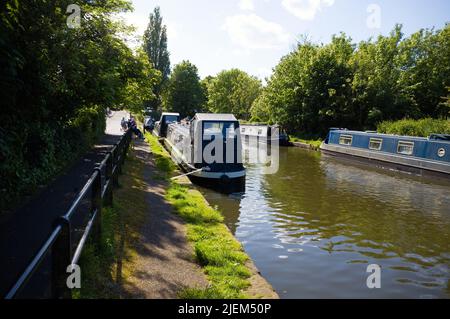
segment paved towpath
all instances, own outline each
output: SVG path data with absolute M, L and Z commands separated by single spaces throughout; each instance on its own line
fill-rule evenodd
M 133 155 L 145 163 L 143 178 L 146 185 L 146 199 L 148 210 L 147 219 L 142 228 L 139 241 L 136 245 L 137 251 L 137 256 L 133 266 L 134 271 L 124 286 L 125 296 L 131 298 L 143 298 L 158 299 L 177 298 L 178 292 L 184 288 L 205 288 L 208 284 L 206 277 L 199 265 L 195 262 L 193 248 L 186 240 L 186 227 L 183 221 L 173 213 L 171 205 L 164 199 L 167 182 L 155 177 L 156 172 L 155 164 L 151 155 L 149 145 L 142 141 L 135 140 Z
M 148 210 L 147 220 L 143 225 L 140 238 L 136 243 L 137 256 L 132 266 L 133 272 L 124 285 L 125 293 L 123 297 L 134 298 L 144 298 L 157 299 L 177 298 L 180 291 L 184 288 L 204 288 L 208 286 L 208 281 L 202 269 L 195 261 L 194 250 L 191 244 L 187 242 L 186 226 L 183 220 L 173 213 L 173 208 L 165 199 L 165 193 L 168 186 L 167 182 L 158 177 L 158 173 L 148 144 L 139 140 L 135 140 L 132 155 L 145 163 L 143 175 L 143 180 L 146 185 L 146 198 Z M 267 281 L 262 277 L 252 261 L 248 261 L 247 265 L 251 273 L 250 280 L 251 286 L 244 292 L 254 298 L 277 299 L 278 295 Z M 187 177 L 178 181 L 185 184 L 191 184 Z
M 66 212 L 74 199 L 92 174 L 94 167 L 103 160 L 106 154 L 119 139 L 123 132 L 120 131 L 120 121 L 122 117 L 127 117 L 127 113 L 121 111 L 113 113 L 107 120 L 107 128 L 105 134 L 100 143 L 78 161 L 62 175 L 57 178 L 32 198 L 28 200 L 14 212 L 9 212 L 0 215 L 0 297 L 4 296 L 12 286 L 45 241 L 53 229 L 53 221 Z M 28 290 L 24 292 L 24 296 L 32 297 L 37 295 L 47 297 L 50 289 L 42 284 L 47 281 L 49 274 L 48 270 L 37 274 L 31 282 Z M 44 262 L 44 269 L 47 267 Z

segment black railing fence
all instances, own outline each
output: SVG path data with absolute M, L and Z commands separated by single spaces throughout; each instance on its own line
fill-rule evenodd
M 55 221 L 54 230 L 5 297 L 7 299 L 24 298 L 40 298 L 44 297 L 57 298 L 71 298 L 71 291 L 67 284 L 67 279 L 70 274 L 67 267 L 77 264 L 87 240 L 91 233 L 93 241 L 99 243 L 101 239 L 101 233 L 102 205 L 111 205 L 113 198 L 113 188 L 118 185 L 118 178 L 131 141 L 131 130 L 128 130 L 112 148 L 101 163 L 97 166 L 89 179 L 72 204 L 68 211 Z M 34 276 L 39 277 L 40 286 L 45 286 L 45 291 L 23 293 Z M 44 276 L 38 273 L 45 273 Z

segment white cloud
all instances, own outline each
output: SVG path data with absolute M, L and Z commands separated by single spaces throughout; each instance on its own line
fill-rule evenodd
M 283 7 L 289 12 L 299 18 L 303 20 L 313 20 L 318 12 L 324 7 L 328 7 L 334 4 L 335 0 L 283 0 L 282 3 Z
M 240 0 L 239 3 L 239 8 L 242 10 L 252 11 L 255 10 L 254 0 Z
M 227 31 L 232 41 L 236 44 L 245 49 L 263 49 L 278 48 L 289 42 L 290 38 L 289 34 L 284 30 L 282 26 L 276 23 L 268 21 L 254 14 L 242 14 L 228 17 L 227 16 L 223 29 Z

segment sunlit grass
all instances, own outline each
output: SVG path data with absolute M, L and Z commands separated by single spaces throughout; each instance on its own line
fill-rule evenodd
M 317 149 L 319 148 L 323 141 L 322 139 L 305 139 L 290 135 L 289 137 L 291 142 L 298 142 L 311 145 L 312 146 Z
M 245 298 L 244 290 L 250 286 L 249 278 L 252 274 L 245 264 L 249 259 L 245 253 L 242 246 L 233 236 L 223 222 L 223 217 L 221 213 L 209 205 L 198 191 L 171 181 L 165 197 L 173 206 L 176 212 L 187 224 L 187 232 L 188 240 L 192 243 L 197 261 L 203 268 L 210 282 L 210 286 L 206 289 L 190 288 L 182 290 L 179 294 L 180 298 L 196 299 Z M 156 137 L 147 133 L 146 138 L 156 158 L 158 168 L 168 174 L 176 169 L 169 155 L 159 143 Z
M 143 179 L 144 162 L 134 157 L 132 150 L 123 168 L 123 173 L 120 177 L 120 187 L 114 190 L 113 207 L 104 207 L 102 211 L 102 233 L 100 245 L 95 244 L 91 239 L 84 248 L 79 264 L 82 272 L 82 282 L 81 289 L 73 291 L 73 298 L 81 298 L 85 299 L 92 298 L 100 299 L 121 297 L 121 284 L 129 278 L 133 271 L 133 261 L 137 255 L 134 243 L 140 239 L 139 230 L 145 219 L 145 215 L 148 208 L 145 199 L 146 184 Z

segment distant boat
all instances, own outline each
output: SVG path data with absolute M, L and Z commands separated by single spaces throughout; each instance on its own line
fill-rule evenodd
M 197 113 L 190 122 L 172 123 L 168 125 L 167 136 L 164 141 L 165 146 L 171 153 L 174 158 L 180 165 L 190 176 L 192 181 L 206 187 L 214 189 L 224 193 L 232 193 L 243 192 L 245 189 L 245 169 L 242 163 L 242 148 L 239 129 L 239 123 L 232 114 L 215 114 Z M 211 154 L 212 158 L 204 158 L 206 153 Z M 218 145 L 217 149 L 212 150 L 211 145 Z
M 167 129 L 169 124 L 179 122 L 180 120 L 180 115 L 179 113 L 175 113 L 163 112 L 161 116 L 160 120 L 155 123 L 153 133 L 156 136 L 160 138 L 165 138 L 167 134 Z
M 246 142 L 253 138 L 258 139 L 258 142 L 265 143 L 271 143 L 278 142 L 280 146 L 285 146 L 289 145 L 289 137 L 284 130 L 281 129 L 279 125 L 255 124 L 240 124 L 240 130 L 242 138 Z
M 368 132 L 354 131 L 343 129 L 331 129 L 326 139 L 321 145 L 321 149 L 324 153 L 344 157 L 373 162 L 380 165 L 420 175 L 443 175 L 448 176 L 450 173 L 450 135 L 440 134 L 432 134 L 428 138 L 380 134 L 373 132 Z

